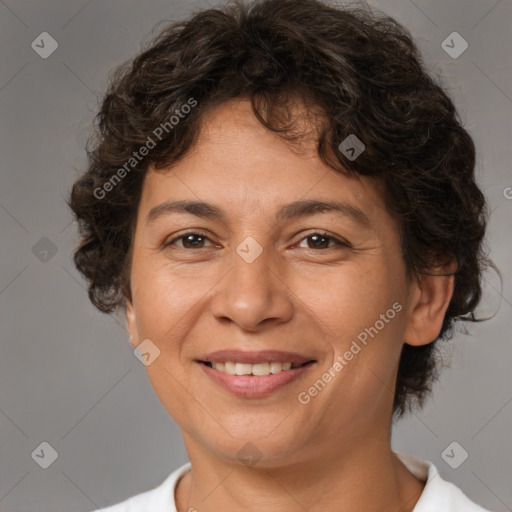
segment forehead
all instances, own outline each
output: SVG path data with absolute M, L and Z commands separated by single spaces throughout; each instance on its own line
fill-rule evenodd
M 301 125 L 304 135 L 299 145 L 293 145 L 262 125 L 254 115 L 249 100 L 230 100 L 208 111 L 203 118 L 198 139 L 186 156 L 166 170 L 156 171 L 150 166 L 146 176 L 141 199 L 140 212 L 146 212 L 156 205 L 169 201 L 183 199 L 206 202 L 221 206 L 229 214 L 230 209 L 238 215 L 243 215 L 247 218 L 265 214 L 272 215 L 282 205 L 302 199 L 340 200 L 353 205 L 364 211 L 368 217 L 382 216 L 384 209 L 381 188 L 365 177 L 352 177 L 338 172 L 326 165 L 317 154 L 317 141 L 314 126 L 303 120 Z

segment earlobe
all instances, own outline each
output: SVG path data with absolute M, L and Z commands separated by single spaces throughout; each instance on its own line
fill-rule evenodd
M 134 348 L 138 345 L 138 338 L 136 324 L 136 317 L 134 308 L 132 302 L 127 298 L 125 304 L 126 317 L 126 321 L 131 343 Z
M 415 346 L 425 345 L 437 339 L 441 330 L 445 315 L 451 300 L 454 288 L 454 275 L 456 268 L 456 263 L 452 262 L 441 267 L 433 269 L 431 273 L 419 276 L 414 285 L 415 289 L 412 294 L 414 297 L 406 330 L 404 334 L 404 343 Z

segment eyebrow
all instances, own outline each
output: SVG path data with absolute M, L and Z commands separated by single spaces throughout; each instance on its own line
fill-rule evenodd
M 320 213 L 329 212 L 335 212 L 351 219 L 363 227 L 367 228 L 371 227 L 371 222 L 365 213 L 357 207 L 351 204 L 337 201 L 307 199 L 309 200 L 299 200 L 282 206 L 278 211 L 275 218 L 278 222 Z M 216 220 L 226 223 L 226 213 L 218 207 L 210 203 L 199 201 L 180 200 L 178 201 L 168 201 L 154 207 L 149 211 L 146 220 L 146 225 L 150 224 L 163 215 L 168 215 L 174 213 L 186 213 L 203 218 Z

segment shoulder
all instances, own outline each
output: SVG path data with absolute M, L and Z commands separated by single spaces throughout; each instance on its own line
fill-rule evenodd
M 150 490 L 140 493 L 114 505 L 98 509 L 92 512 L 141 512 L 142 510 L 145 512 L 176 512 L 174 493 L 179 478 L 189 471 L 191 466 L 189 462 L 175 470 L 158 486 Z
M 447 512 L 490 512 L 469 499 L 458 487 L 442 478 L 435 465 L 431 462 L 411 455 L 394 452 L 409 470 L 417 477 L 425 482 L 425 487 L 415 507 L 413 512 L 430 512 L 433 510 Z

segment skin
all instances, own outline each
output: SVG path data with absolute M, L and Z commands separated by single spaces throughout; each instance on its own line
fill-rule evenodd
M 126 304 L 126 318 L 134 348 L 148 337 L 160 350 L 160 355 L 145 369 L 159 399 L 181 429 L 192 469 L 179 481 L 175 496 L 178 512 L 233 510 L 289 512 L 302 511 L 412 511 L 425 485 L 411 474 L 393 453 L 390 446 L 392 405 L 400 351 L 404 342 L 421 346 L 437 338 L 453 291 L 453 276 L 407 278 L 400 247 L 398 225 L 385 209 L 380 188 L 366 178 L 348 178 L 325 165 L 316 154 L 314 136 L 305 138 L 299 152 L 260 124 L 253 115 L 248 100 L 231 100 L 207 112 L 198 142 L 185 158 L 164 173 L 149 169 L 143 187 L 134 235 L 130 282 L 133 299 Z M 318 362 L 294 381 L 265 398 L 240 398 L 212 383 L 194 360 L 201 354 L 223 349 L 254 351 L 270 349 L 298 352 Z M 346 352 L 357 335 L 374 324 L 396 301 L 403 307 L 306 406 L 298 402 L 298 394 L 306 390 Z M 277 223 L 276 212 L 280 206 L 301 199 L 341 200 L 362 210 L 371 222 L 368 228 L 350 218 L 330 211 Z M 204 200 L 225 209 L 226 221 L 202 218 L 186 213 L 170 213 L 145 223 L 149 210 L 169 200 Z M 237 246 L 249 235 L 263 248 L 260 256 L 249 264 L 236 253 Z M 236 454 L 249 441 L 258 449 L 261 457 L 253 466 L 242 463 Z M 183 238 L 163 247 L 187 230 L 201 230 L 191 245 Z M 337 246 L 333 239 L 310 239 L 320 230 L 352 247 Z

